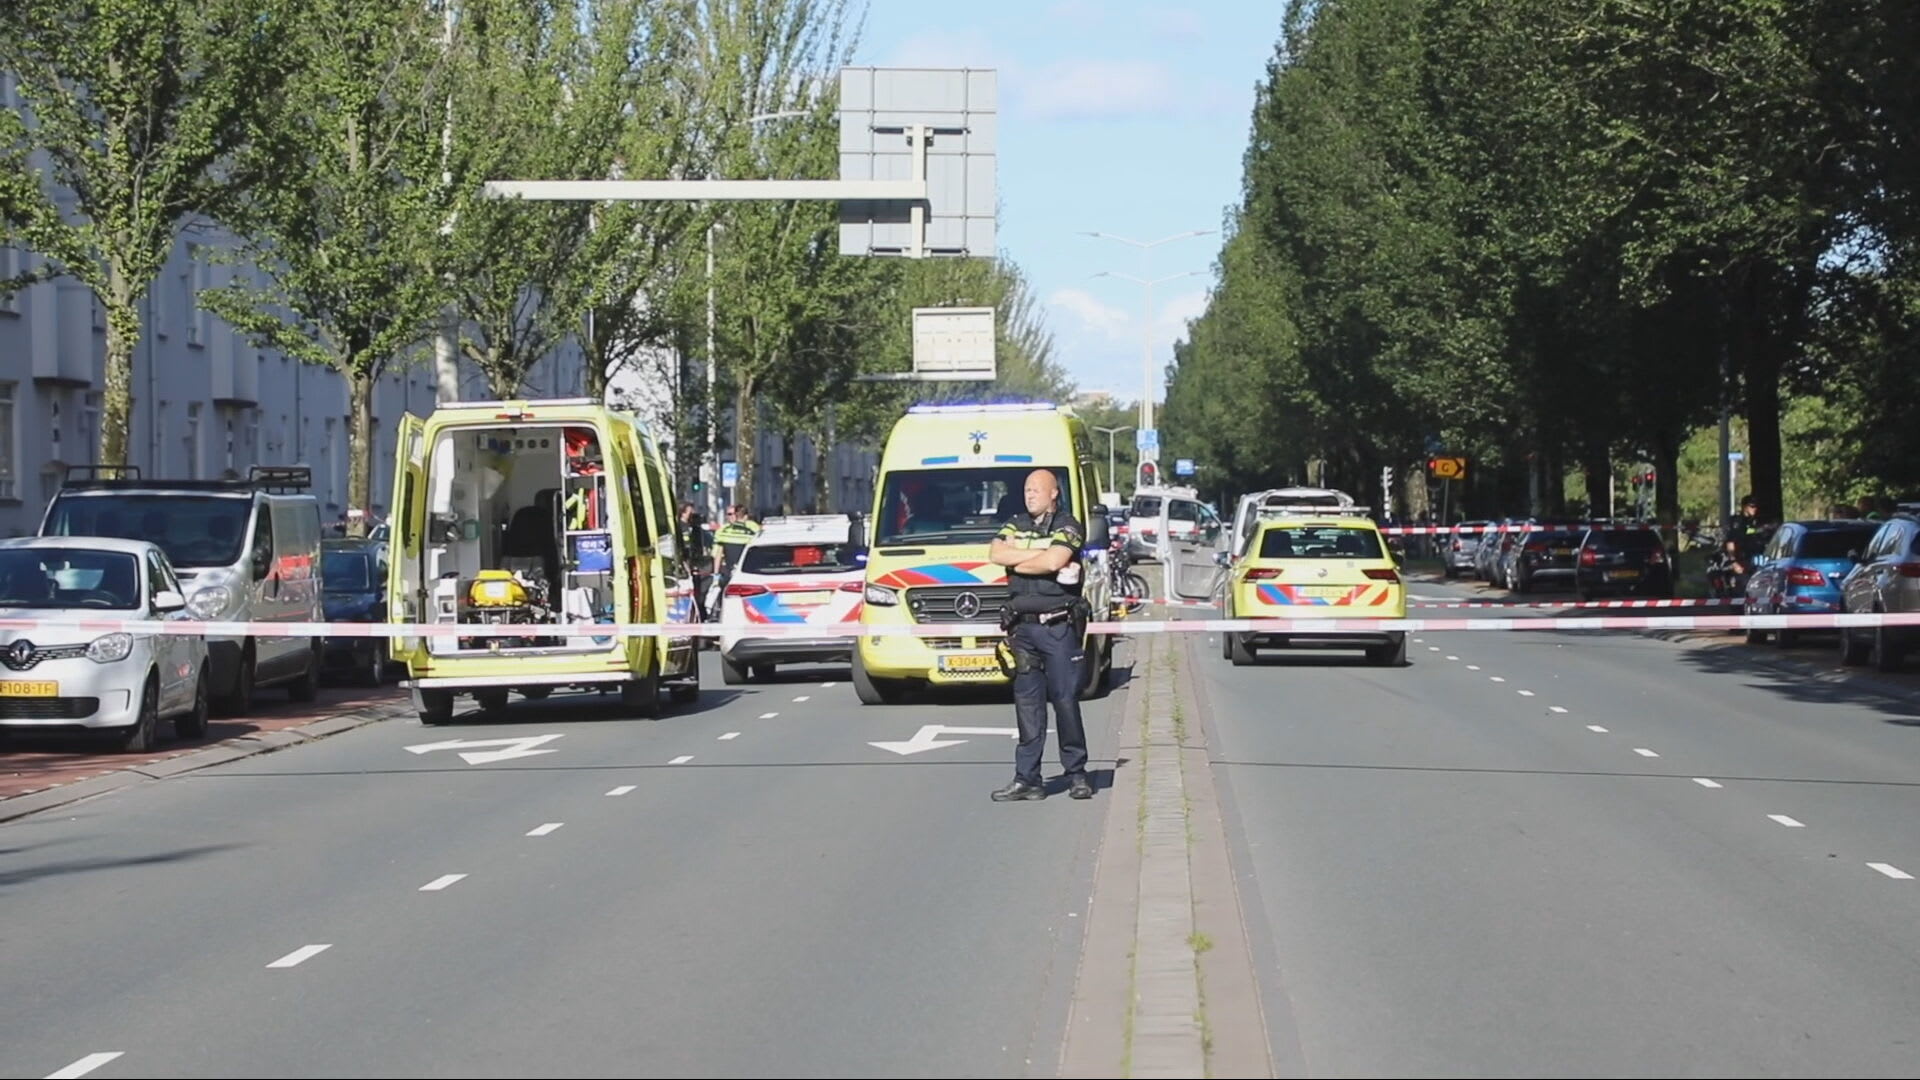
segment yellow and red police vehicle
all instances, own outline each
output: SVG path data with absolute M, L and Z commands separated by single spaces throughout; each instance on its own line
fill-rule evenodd
M 1407 600 L 1398 565 L 1377 525 L 1367 517 L 1365 506 L 1263 505 L 1243 555 L 1232 562 L 1225 600 L 1226 618 L 1310 620 L 1404 620 Z M 1222 633 L 1222 656 L 1237 665 L 1251 664 L 1259 648 L 1364 649 L 1369 662 L 1394 667 L 1405 662 L 1405 631 L 1343 627 L 1319 631 L 1308 629 Z

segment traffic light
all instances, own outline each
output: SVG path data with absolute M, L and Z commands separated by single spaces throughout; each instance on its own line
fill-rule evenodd
M 691 490 L 692 494 L 696 496 L 704 494 L 705 490 L 705 485 L 703 480 L 696 479 L 692 481 Z
M 1139 467 L 1139 486 L 1148 487 L 1156 485 L 1157 481 L 1157 465 L 1151 461 L 1142 461 Z

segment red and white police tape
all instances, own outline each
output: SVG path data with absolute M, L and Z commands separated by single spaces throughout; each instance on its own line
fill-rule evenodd
M 1743 607 L 1745 598 L 1710 599 L 1695 598 L 1670 599 L 1567 601 L 1409 601 L 1408 608 L 1479 609 L 1499 609 L 1642 608 Z M 1215 609 L 1219 606 L 1213 601 L 1184 600 L 1156 600 L 1151 603 L 1172 607 Z
M 0 619 L 0 630 L 41 632 L 50 630 L 214 637 L 395 637 L 514 638 L 714 637 L 827 639 L 900 636 L 934 638 L 997 637 L 1003 634 L 997 622 L 876 625 L 750 624 L 455 624 L 158 621 L 90 618 L 12 619 Z M 1117 635 L 1220 632 L 1311 633 L 1567 631 L 1571 630 L 1806 629 L 1920 627 L 1920 612 L 1902 613 L 1535 618 L 1261 618 L 1103 621 L 1088 624 L 1091 633 Z
M 1641 531 L 1654 530 L 1655 526 L 1643 523 L 1613 524 L 1574 524 L 1562 526 L 1538 524 L 1516 523 L 1479 526 L 1380 526 L 1378 531 L 1385 535 L 1433 535 L 1446 534 L 1473 535 L 1491 532 L 1538 533 L 1559 532 L 1568 533 L 1584 531 Z

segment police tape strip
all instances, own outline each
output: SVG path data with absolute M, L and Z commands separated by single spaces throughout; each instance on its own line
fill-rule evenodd
M 1578 531 L 1643 531 L 1654 530 L 1656 526 L 1644 523 L 1553 526 L 1523 523 L 1480 526 L 1380 526 L 1379 531 L 1385 535 L 1475 535 L 1485 533 L 1571 532 Z
M 67 630 L 99 634 L 126 633 L 152 636 L 382 638 L 571 638 L 601 641 L 629 637 L 679 638 L 708 637 L 833 639 L 862 637 L 987 638 L 1003 636 L 998 623 L 899 624 L 893 625 L 732 624 L 432 624 L 292 622 L 276 623 L 75 619 L 0 619 L 0 630 L 25 631 Z M 1154 633 L 1256 632 L 1261 633 L 1358 633 L 1448 631 L 1529 631 L 1685 629 L 1807 629 L 1920 627 L 1920 612 L 1902 613 L 1537 618 L 1252 618 L 1173 620 L 1120 620 L 1089 623 L 1090 633 L 1129 636 Z
M 1711 599 L 1693 598 L 1670 599 L 1569 601 L 1461 601 L 1457 602 L 1411 601 L 1406 605 L 1410 608 L 1443 609 L 1544 609 L 1597 608 L 1629 608 L 1742 607 L 1745 602 L 1744 598 Z M 1156 605 L 1181 608 L 1218 609 L 1215 601 L 1181 600 L 1151 600 Z

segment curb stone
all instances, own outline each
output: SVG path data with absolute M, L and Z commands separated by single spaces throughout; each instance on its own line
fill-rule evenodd
M 268 753 L 398 717 L 411 715 L 411 705 L 405 702 L 398 705 L 382 705 L 354 715 L 327 717 L 304 725 L 272 731 L 252 733 L 160 761 L 121 768 L 82 780 L 0 800 L 0 822 L 16 820 L 91 798 L 152 783 L 264 753 Z

